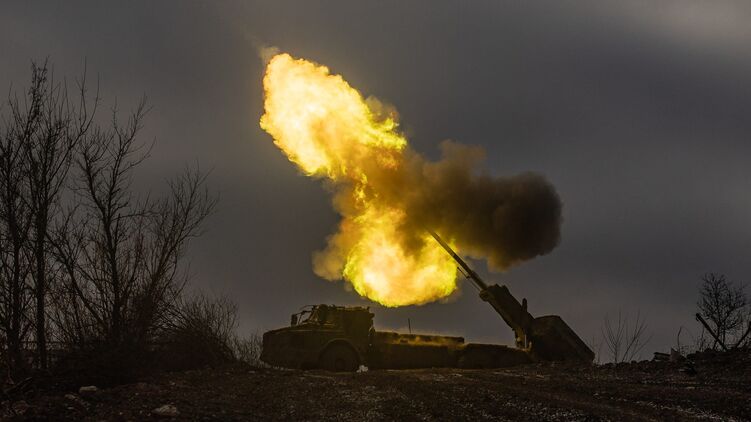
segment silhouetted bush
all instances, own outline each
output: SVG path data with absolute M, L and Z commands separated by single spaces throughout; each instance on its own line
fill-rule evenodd
M 203 294 L 197 294 L 180 300 L 173 308 L 149 341 L 125 340 L 116 344 L 103 341 L 92 341 L 81 347 L 71 348 L 61 353 L 52 368 L 54 373 L 71 381 L 75 380 L 80 384 L 109 385 L 133 381 L 144 375 L 155 372 L 194 369 L 209 366 L 219 366 L 243 360 L 252 361 L 259 357 L 258 340 L 241 341 L 235 336 L 237 307 L 226 298 L 212 298 Z
M 622 314 L 619 310 L 617 319 L 613 320 L 607 315 L 605 316 L 602 329 L 603 340 L 607 350 L 609 360 L 616 364 L 631 361 L 638 358 L 642 350 L 651 339 L 651 336 L 647 337 L 646 332 L 647 324 L 638 312 L 635 319 L 632 323 L 627 314 Z
M 127 342 L 115 345 L 102 342 L 93 342 L 86 346 L 62 351 L 56 360 L 50 364 L 50 372 L 57 380 L 62 380 L 72 388 L 76 389 L 82 385 L 89 385 L 106 386 L 132 382 L 159 369 L 156 352 L 145 343 Z
M 211 298 L 203 294 L 197 294 L 181 300 L 173 310 L 155 342 L 157 352 L 164 369 L 177 370 L 220 365 L 235 361 L 234 347 L 237 312 L 237 306 L 225 297 Z
M 262 336 L 257 333 L 253 333 L 246 337 L 242 337 L 236 336 L 232 343 L 232 349 L 235 360 L 254 367 L 265 366 L 265 363 L 261 362 L 260 357 L 262 350 Z

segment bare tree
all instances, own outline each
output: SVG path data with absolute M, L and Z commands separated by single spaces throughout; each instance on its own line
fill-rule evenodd
M 95 343 L 116 349 L 124 344 L 147 344 L 163 325 L 179 302 L 188 271 L 181 263 L 190 240 L 201 234 L 202 223 L 212 212 L 218 200 L 206 190 L 206 172 L 190 167 L 168 183 L 166 195 L 154 200 L 137 196 L 130 185 L 134 171 L 149 155 L 150 145 L 139 141 L 138 136 L 147 109 L 144 99 L 124 122 L 119 119 L 117 110 L 113 109 L 110 125 L 103 126 L 93 123 L 99 102 L 98 91 L 90 101 L 86 86 L 86 74 L 78 81 L 76 95 L 69 96 L 66 83 L 56 83 L 45 61 L 40 67 L 32 63 L 32 82 L 25 95 L 10 94 L 0 128 L 0 340 L 10 372 L 24 366 L 23 345 L 33 337 L 36 343 L 38 368 L 46 369 L 48 339 L 59 340 L 67 346 L 84 348 Z
M 729 282 L 723 274 L 707 273 L 701 277 L 702 282 L 699 299 L 697 303 L 700 313 L 709 324 L 720 342 L 727 345 L 729 340 L 744 328 L 744 317 L 748 302 L 743 283 L 737 286 Z M 718 342 L 714 340 L 713 348 L 718 347 Z
M 23 161 L 23 145 L 30 137 L 36 124 L 39 104 L 35 99 L 27 103 L 23 103 L 11 95 L 9 102 L 11 113 L 3 116 L 2 129 L 0 136 L 0 280 L 2 291 L 0 306 L 0 315 L 7 353 L 6 360 L 11 368 L 19 368 L 22 362 L 21 355 L 21 345 L 26 336 L 27 329 L 30 322 L 26 316 L 28 293 L 26 287 L 27 277 L 30 269 L 25 254 L 31 221 L 31 213 L 28 206 Z
M 48 265 L 49 257 L 48 239 L 51 221 L 59 211 L 59 198 L 70 168 L 74 149 L 91 125 L 94 113 L 88 113 L 85 83 L 85 72 L 79 84 L 80 94 L 73 102 L 69 96 L 66 85 L 55 82 L 46 62 L 39 66 L 32 64 L 32 84 L 28 96 L 33 111 L 30 116 L 33 120 L 32 129 L 22 144 L 23 162 L 25 166 L 28 200 L 32 216 L 31 220 L 30 241 L 33 268 L 32 275 L 35 306 L 35 334 L 39 364 L 42 369 L 46 369 L 47 359 L 46 299 L 50 277 Z M 12 109 L 18 110 L 17 106 L 13 104 Z
M 605 344 L 608 348 L 609 356 L 613 363 L 618 363 L 630 361 L 637 357 L 646 344 L 650 341 L 651 337 L 645 338 L 647 325 L 638 311 L 634 323 L 630 322 L 627 314 L 622 314 L 619 310 L 617 320 L 613 321 L 607 315 L 605 316 L 602 331 Z
M 73 216 L 59 227 L 55 236 L 55 252 L 66 279 L 64 293 L 72 298 L 61 305 L 61 310 L 73 305 L 73 313 L 59 312 L 56 319 L 61 326 L 60 331 L 80 344 L 92 339 L 104 341 L 115 348 L 125 342 L 132 344 L 146 341 L 166 312 L 176 303 L 186 279 L 186 274 L 179 264 L 189 240 L 201 234 L 201 224 L 214 208 L 216 200 L 205 188 L 206 175 L 198 169 L 186 169 L 183 174 L 169 183 L 169 193 L 160 200 L 141 200 L 131 189 L 132 172 L 147 158 L 149 149 L 137 137 L 147 109 L 143 100 L 123 125 L 114 110 L 110 129 L 96 127 L 89 132 L 79 145 L 76 163 L 78 174 L 77 191 L 80 203 Z
M 58 200 L 70 166 L 73 148 L 91 123 L 91 116 L 87 111 L 87 106 L 84 77 L 79 85 L 80 95 L 74 102 L 70 100 L 66 86 L 55 82 L 46 61 L 41 65 L 32 62 L 30 86 L 24 95 L 10 94 L 7 102 L 8 114 L 4 116 L 0 144 L 0 170 L 2 189 L 0 195 L 2 228 L 0 232 L 0 259 L 3 264 L 3 328 L 6 335 L 8 351 L 16 368 L 20 365 L 20 344 L 25 339 L 29 326 L 33 324 L 38 354 L 38 363 L 43 369 L 46 365 L 46 307 L 47 289 L 50 277 L 48 267 L 48 236 L 50 223 L 58 211 Z M 33 296 L 35 312 L 31 315 L 27 311 L 29 294 Z

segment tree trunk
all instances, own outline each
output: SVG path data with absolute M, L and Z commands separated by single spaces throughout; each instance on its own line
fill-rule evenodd
M 14 251 L 14 267 L 11 285 L 11 307 L 10 326 L 7 335 L 8 350 L 13 370 L 18 372 L 24 365 L 22 354 L 21 334 L 22 298 L 22 293 L 20 275 L 20 250 L 17 246 Z
M 36 317 L 36 329 L 35 333 L 36 337 L 37 353 L 39 364 L 39 368 L 43 370 L 47 370 L 47 356 L 46 321 L 45 302 L 47 286 L 46 273 L 45 240 L 44 236 L 46 232 L 46 215 L 39 215 L 37 221 L 35 245 L 36 274 L 35 281 Z

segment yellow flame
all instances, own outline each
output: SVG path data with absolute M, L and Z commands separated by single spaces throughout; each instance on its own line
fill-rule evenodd
M 276 145 L 307 175 L 326 178 L 341 188 L 337 195 L 338 208 L 344 219 L 340 227 L 339 238 L 347 238 L 345 251 L 336 251 L 345 258 L 343 263 L 333 258 L 336 275 L 318 273 L 328 278 L 346 278 L 359 294 L 387 306 L 399 306 L 425 303 L 447 296 L 456 289 L 456 267 L 449 255 L 425 232 L 422 247 L 415 251 L 406 249 L 398 230 L 405 217 L 404 211 L 378 200 L 379 192 L 371 181 L 384 169 L 395 169 L 403 165 L 403 154 L 408 142 L 397 130 L 398 124 L 395 113 L 385 114 L 371 105 L 339 75 L 332 75 L 327 67 L 279 53 L 269 61 L 264 79 L 265 112 L 259 123 L 273 138 Z

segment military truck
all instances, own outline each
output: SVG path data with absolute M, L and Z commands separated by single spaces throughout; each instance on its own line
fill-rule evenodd
M 479 288 L 480 298 L 490 304 L 515 333 L 516 348 L 500 345 L 465 343 L 463 337 L 458 337 L 376 331 L 373 325 L 374 314 L 367 307 L 345 307 L 330 305 L 309 306 L 292 315 L 290 326 L 266 332 L 263 337 L 262 361 L 274 366 L 305 369 L 320 368 L 335 371 L 354 371 L 361 365 L 376 369 L 381 368 L 391 369 L 437 367 L 481 368 L 501 367 L 537 361 L 565 361 L 592 362 L 595 355 L 559 316 L 553 315 L 534 318 L 528 311 L 526 298 L 520 304 L 511 294 L 507 286 L 487 285 L 436 233 L 430 233 L 457 263 L 461 272 Z
M 464 343 L 464 339 L 460 337 L 419 334 L 406 334 L 375 330 L 373 324 L 374 314 L 366 307 L 346 307 L 322 304 L 305 307 L 298 313 L 292 315 L 290 326 L 266 332 L 263 337 L 262 361 L 274 366 L 304 369 L 319 368 L 334 371 L 354 371 L 363 365 L 373 369 L 395 369 L 441 367 L 458 367 L 469 368 L 507 366 L 531 361 L 530 356 L 524 351 L 500 345 Z

